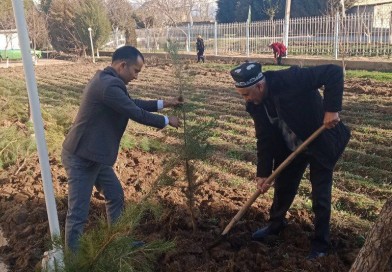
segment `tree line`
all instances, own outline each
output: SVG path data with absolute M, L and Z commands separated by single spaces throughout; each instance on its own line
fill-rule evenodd
M 168 26 L 176 26 L 182 22 L 210 21 L 213 17 L 213 0 L 151 0 L 147 1 L 141 0 L 133 1 L 133 6 L 129 0 L 23 0 L 31 44 L 31 48 L 48 49 L 83 55 L 90 51 L 90 43 L 89 30 L 90 26 L 94 48 L 100 48 L 109 40 L 111 33 L 117 34 L 121 32 L 125 34 L 125 44 L 136 45 L 136 28 L 160 28 Z M 8 30 L 16 28 L 12 6 L 12 0 L 1 0 L 0 5 L 0 30 Z
M 284 19 L 286 0 L 217 0 L 218 8 L 216 16 L 216 20 L 220 23 L 245 22 L 248 17 L 249 5 L 251 8 L 251 20 L 254 21 L 280 19 Z M 335 14 L 341 4 L 341 0 L 291 0 L 291 9 L 290 16 L 294 18 L 297 17 L 302 17 L 317 16 L 329 14 Z M 358 0 L 344 0 L 345 7 L 348 8 L 352 7 Z
M 52 49 L 69 53 L 74 53 L 82 56 L 91 51 L 90 46 L 89 27 L 91 27 L 92 40 L 95 48 L 101 48 L 110 38 L 111 33 L 117 34 L 121 32 L 125 34 L 125 44 L 136 45 L 136 37 L 135 28 L 163 28 L 169 26 L 178 26 L 181 22 L 213 21 L 212 0 L 137 0 L 139 6 L 135 7 L 127 0 L 24 0 L 25 11 L 32 48 L 41 49 Z M 218 7 L 215 19 L 220 23 L 243 22 L 247 20 L 249 5 L 252 12 L 251 21 L 279 19 L 284 18 L 284 11 L 286 0 L 217 0 Z M 292 0 L 291 9 L 291 17 L 317 16 L 322 14 L 335 13 L 339 6 L 341 0 Z M 0 5 L 0 30 L 16 29 L 11 0 L 1 0 Z M 352 6 L 356 0 L 344 0 L 346 8 Z
M 41 0 L 37 2 L 24 0 L 25 13 L 32 47 L 40 49 L 45 49 L 52 48 L 57 51 L 70 52 L 82 55 L 87 53 L 90 46 L 89 27 L 91 27 L 92 39 L 95 47 L 99 48 L 107 41 L 113 29 L 118 29 L 125 32 L 126 38 L 128 44 L 136 44 L 135 21 L 132 16 L 133 12 L 131 4 L 126 0 Z M 0 5 L 0 29 L 16 29 L 11 0 L 3 0 Z

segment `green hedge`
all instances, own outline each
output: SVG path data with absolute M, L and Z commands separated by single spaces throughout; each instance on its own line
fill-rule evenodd
M 7 56 L 9 60 L 17 60 L 22 59 L 22 54 L 20 49 L 15 49 L 11 50 L 0 50 L 0 58 L 3 59 L 7 59 Z M 40 50 L 36 50 L 35 53 L 38 58 L 40 58 L 42 57 L 42 53 Z M 34 50 L 31 50 L 31 54 L 34 55 Z

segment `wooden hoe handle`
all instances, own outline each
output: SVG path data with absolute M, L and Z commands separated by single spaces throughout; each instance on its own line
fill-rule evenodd
M 291 162 L 296 156 L 300 153 L 316 138 L 327 128 L 323 125 L 318 129 L 304 142 L 282 162 L 276 170 L 269 176 L 265 182 L 268 183 L 272 182 Z M 258 189 L 251 197 L 238 212 L 233 218 L 223 231 L 221 235 L 226 235 L 237 222 L 241 219 L 243 215 L 258 197 L 262 193 Z

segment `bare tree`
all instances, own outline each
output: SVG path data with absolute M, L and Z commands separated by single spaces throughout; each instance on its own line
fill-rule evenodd
M 327 14 L 331 15 L 335 15 L 338 12 L 342 12 L 342 14 L 345 14 L 347 9 L 349 9 L 355 5 L 358 1 L 359 0 L 328 0 L 327 5 L 327 11 L 326 9 Z
M 266 14 L 269 18 L 272 21 L 279 10 L 280 6 L 280 0 L 274 1 L 276 0 L 264 0 L 262 6 L 262 12 Z
M 142 18 L 142 11 L 151 11 L 143 14 L 145 18 L 152 18 L 154 19 L 149 21 L 154 22 L 154 27 L 156 27 L 158 21 L 164 26 L 176 26 L 182 22 L 203 21 L 210 20 L 214 18 L 214 6 L 215 0 L 151 0 L 147 1 L 143 0 L 132 1 L 138 6 L 137 11 L 138 18 Z
M 5 47 L 0 49 L 5 49 L 5 53 L 4 57 L 8 59 L 7 50 L 11 43 L 12 39 L 13 32 L 9 30 L 11 30 L 16 28 L 15 22 L 14 20 L 12 4 L 11 0 L 6 0 L 8 1 L 2 1 L 0 5 L 0 30 L 3 30 L 2 33 L 5 37 Z
M 48 43 L 48 38 L 45 19 L 35 6 L 32 1 L 24 1 L 24 5 L 27 23 L 29 34 L 30 39 L 32 43 L 32 49 L 41 48 Z M 16 27 L 14 19 L 13 9 L 11 0 L 6 0 L 1 2 L 0 7 L 0 29 L 3 30 L 6 38 L 5 48 L 3 49 L 7 50 L 10 45 L 14 32 L 9 30 L 15 29 Z
M 164 29 L 167 24 L 167 19 L 163 16 L 159 16 L 159 6 L 152 1 L 148 1 L 140 5 L 140 7 L 136 10 L 135 15 L 136 19 L 146 31 L 148 36 L 152 36 L 154 45 L 154 48 L 159 49 L 159 44 L 158 37 L 162 37 Z M 154 27 L 153 31 L 149 30 Z
M 193 22 L 201 22 L 210 21 L 214 20 L 214 5 L 215 1 L 211 0 L 195 0 L 192 8 L 191 15 Z
M 6 1 L 1 1 L 0 8 L 0 30 L 6 30 L 15 29 L 16 27 L 13 13 L 13 9 L 11 0 L 4 0 Z
M 156 12 L 158 11 L 156 5 L 151 1 L 149 1 L 142 4 L 136 9 L 135 14 L 138 21 L 141 25 L 144 28 L 148 29 L 154 27 L 160 27 L 164 26 L 162 16 L 157 16 Z
M 138 7 L 135 13 L 138 21 L 142 27 L 144 27 L 148 33 L 148 37 L 152 37 L 155 48 L 158 48 L 159 42 L 157 37 L 161 36 L 167 27 L 171 27 L 178 28 L 183 33 L 186 38 L 187 47 L 189 46 L 188 41 L 188 33 L 181 28 L 180 27 L 181 23 L 187 22 L 192 25 L 193 21 L 204 21 L 213 18 L 212 13 L 213 13 L 212 9 L 214 2 L 213 0 L 148 0 L 150 1 L 136 0 Z M 154 32 L 149 30 L 154 27 Z
M 195 0 L 153 0 L 154 5 L 160 9 L 161 13 L 163 13 L 167 20 L 167 25 L 172 25 L 177 26 L 179 22 L 184 22 L 189 21 L 189 17 L 195 5 Z
M 30 5 L 26 11 L 26 19 L 28 27 L 30 39 L 31 39 L 33 49 L 42 48 L 48 47 L 49 43 L 49 39 L 46 21 L 46 17 L 45 13 L 41 11 L 34 5 Z
M 125 0 L 106 0 L 105 2 L 112 28 L 113 32 L 115 33 L 115 37 L 116 47 L 118 47 L 118 35 L 119 31 L 124 31 L 125 35 L 125 44 L 132 45 L 136 45 L 136 33 L 135 31 L 136 25 L 134 17 L 134 11 L 129 1 Z
M 180 29 L 186 38 L 186 47 L 189 48 L 188 35 L 182 28 L 178 28 L 180 22 L 185 22 L 190 21 L 192 11 L 195 4 L 196 0 L 154 0 L 155 5 L 161 10 L 165 16 L 167 20 L 165 25 L 170 25 Z

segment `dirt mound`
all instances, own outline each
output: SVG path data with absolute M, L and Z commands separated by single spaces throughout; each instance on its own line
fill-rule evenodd
M 361 80 L 357 79 L 346 79 L 345 82 L 345 92 L 350 92 L 360 94 L 378 95 L 390 97 L 392 96 L 391 87 L 392 89 L 392 83 L 390 82 L 379 82 L 374 80 L 368 79 Z
M 229 238 L 210 251 L 206 247 L 216 240 L 226 225 L 250 196 L 249 188 L 238 188 L 226 187 L 215 181 L 203 185 L 198 192 L 197 199 L 199 205 L 198 230 L 193 232 L 186 205 L 186 200 L 184 195 L 185 183 L 177 180 L 176 186 L 159 190 L 155 197 L 164 207 L 164 213 L 160 221 L 147 218 L 138 229 L 138 234 L 145 242 L 157 239 L 175 239 L 177 247 L 161 258 L 158 270 L 163 271 L 323 271 L 347 271 L 359 249 L 357 242 L 357 236 L 348 229 L 334 229 L 332 238 L 335 248 L 330 256 L 311 262 L 304 259 L 309 249 L 309 237 L 312 232 L 311 216 L 306 210 L 293 213 L 288 216 L 289 224 L 280 237 L 274 237 L 264 243 L 250 241 L 251 232 L 266 223 L 269 204 L 260 197 L 238 224 L 231 230 Z M 50 238 L 40 173 L 37 157 L 26 162 L 23 167 L 13 166 L 2 174 L 0 180 L 0 222 L 5 236 L 9 242 L 7 246 L 0 248 L 0 253 L 12 271 L 32 271 L 40 260 Z M 124 187 L 127 201 L 139 201 L 149 189 L 161 170 L 159 166 L 162 160 L 159 156 L 134 150 L 121 154 L 116 168 Z M 61 229 L 63 230 L 67 204 L 67 188 L 65 172 L 57 160 L 52 159 L 51 164 Z M 98 216 L 104 213 L 103 199 L 96 193 L 91 204 L 90 220 L 86 229 L 93 227 Z M 173 171 L 174 178 L 182 174 L 177 171 Z

